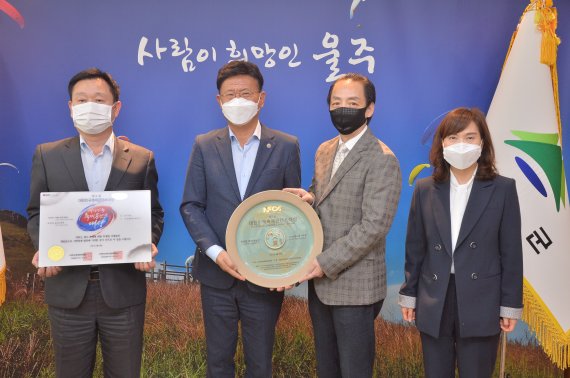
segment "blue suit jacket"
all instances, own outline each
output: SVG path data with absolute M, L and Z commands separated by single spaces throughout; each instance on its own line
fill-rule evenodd
M 500 176 L 486 182 L 475 179 L 461 225 L 455 251 L 453 255 L 461 337 L 476 337 L 499 334 L 500 307 L 517 309 L 522 307 L 522 291 L 523 269 L 520 209 L 514 180 Z M 437 183 L 430 177 L 417 182 L 414 193 L 409 216 L 406 243 L 406 262 L 405 267 L 406 281 L 402 286 L 400 294 L 416 298 L 416 325 L 419 330 L 438 338 L 452 261 L 449 181 Z
M 240 195 L 233 162 L 230 138 L 228 128 L 224 127 L 199 136 L 195 140 L 188 167 L 183 197 L 180 210 L 184 222 L 197 247 L 193 264 L 194 275 L 202 284 L 221 289 L 227 289 L 233 285 L 235 278 L 223 271 L 204 253 L 210 246 L 217 245 L 226 248 L 225 235 L 228 222 L 233 212 L 242 201 Z M 278 190 L 288 187 L 300 187 L 301 172 L 298 140 L 293 136 L 262 126 L 260 143 L 251 176 L 243 199 L 264 190 Z M 261 291 L 266 290 L 249 283 L 250 290 Z

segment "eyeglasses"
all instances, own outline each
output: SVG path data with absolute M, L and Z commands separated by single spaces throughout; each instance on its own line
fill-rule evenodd
M 246 90 L 236 91 L 232 91 L 224 92 L 226 93 L 220 95 L 224 100 L 228 101 L 238 97 L 250 100 L 251 99 L 256 95 L 254 94 L 261 93 L 258 91 L 252 91 L 245 89 Z

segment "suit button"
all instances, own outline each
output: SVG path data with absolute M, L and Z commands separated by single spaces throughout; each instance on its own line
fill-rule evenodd
M 434 249 L 437 251 L 441 251 L 442 249 L 442 248 L 441 244 L 437 243 L 434 245 Z
M 469 247 L 473 249 L 477 248 L 477 243 L 475 242 L 471 242 L 469 245 Z
M 438 277 L 437 274 L 433 274 L 432 279 L 435 281 L 437 281 Z
M 478 274 L 476 273 L 472 273 L 471 277 L 473 280 L 477 280 L 478 278 Z

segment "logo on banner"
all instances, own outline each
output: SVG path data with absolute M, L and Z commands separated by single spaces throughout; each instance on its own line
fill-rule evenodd
M 522 151 L 531 157 L 543 170 L 548 180 L 553 193 L 557 212 L 560 212 L 560 201 L 565 205 L 565 181 L 561 147 L 558 144 L 559 135 L 556 133 L 536 133 L 523 131 L 513 130 L 512 134 L 520 138 L 520 140 L 504 140 L 505 144 L 512 146 Z M 519 168 L 528 180 L 540 194 L 544 197 L 548 196 L 545 186 L 540 179 L 537 174 L 523 158 L 519 156 L 515 156 L 515 160 Z

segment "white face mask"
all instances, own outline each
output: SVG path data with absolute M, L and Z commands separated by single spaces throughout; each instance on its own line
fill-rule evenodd
M 481 145 L 472 144 L 466 143 L 457 143 L 443 148 L 443 157 L 449 164 L 455 168 L 460 170 L 465 169 L 469 167 L 474 164 L 478 160 L 481 155 L 482 149 Z
M 228 121 L 237 126 L 243 125 L 247 123 L 257 114 L 258 110 L 258 103 L 239 97 L 237 97 L 221 105 L 223 114 Z
M 72 106 L 72 116 L 75 127 L 87 134 L 98 134 L 104 131 L 112 125 L 112 110 L 113 106 L 105 104 L 101 104 L 92 102 L 85 103 Z

